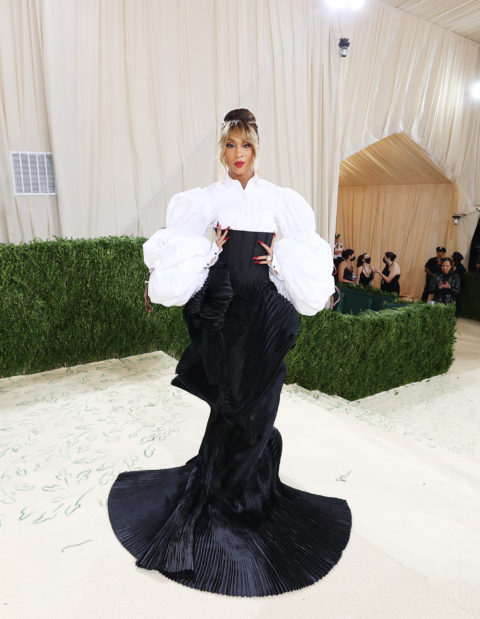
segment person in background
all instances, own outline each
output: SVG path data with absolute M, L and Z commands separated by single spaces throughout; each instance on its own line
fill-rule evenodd
M 355 282 L 354 266 L 355 254 L 353 249 L 347 249 L 342 251 L 342 260 L 338 267 L 338 283 L 354 284 Z
M 335 242 L 333 254 L 334 260 L 337 258 L 341 258 L 342 256 L 343 249 L 343 245 L 341 242 L 341 236 L 339 233 L 335 234 Z
M 452 254 L 453 264 L 453 269 L 456 274 L 460 276 L 460 294 L 463 289 L 465 280 L 466 269 L 462 262 L 464 260 L 464 256 L 459 252 L 457 251 Z
M 430 283 L 432 276 L 436 274 L 442 272 L 440 267 L 442 259 L 445 257 L 446 251 L 445 247 L 441 246 L 436 246 L 436 256 L 429 259 L 426 263 L 424 268 L 426 275 L 425 285 L 424 290 L 422 294 L 421 300 L 426 302 L 428 297 L 430 293 Z
M 335 242 L 333 254 L 334 269 L 334 273 L 335 283 L 338 283 L 338 268 L 342 260 L 343 245 L 341 242 L 341 235 L 337 233 L 335 236 Z
M 372 267 L 370 266 L 371 262 L 371 256 L 367 253 L 363 253 L 358 257 L 357 264 L 357 278 L 356 276 L 357 283 L 367 287 L 372 285 L 372 281 L 374 277 L 374 273 Z
M 444 258 L 441 263 L 441 272 L 433 276 L 430 283 L 430 293 L 428 299 L 430 302 L 433 298 L 434 301 L 446 304 L 455 303 L 460 292 L 460 277 L 453 269 L 453 261 L 449 258 Z
M 401 273 L 400 265 L 395 261 L 397 256 L 393 252 L 389 251 L 385 253 L 383 260 L 385 266 L 382 272 L 375 268 L 372 269 L 374 273 L 381 275 L 381 289 L 385 292 L 394 292 L 400 295 L 400 289 L 399 280 Z

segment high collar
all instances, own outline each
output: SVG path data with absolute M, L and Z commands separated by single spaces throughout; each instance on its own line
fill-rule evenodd
M 237 189 L 246 190 L 258 184 L 259 178 L 255 171 L 254 174 L 248 181 L 244 189 L 239 180 L 234 179 L 230 176 L 230 172 L 228 171 L 224 178 L 222 182 L 225 186 L 237 188 Z

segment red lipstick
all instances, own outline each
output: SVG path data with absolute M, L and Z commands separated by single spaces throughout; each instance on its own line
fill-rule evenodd
M 236 163 L 235 161 L 235 166 L 238 168 L 242 167 L 244 164 L 245 163 L 241 161 L 237 161 Z

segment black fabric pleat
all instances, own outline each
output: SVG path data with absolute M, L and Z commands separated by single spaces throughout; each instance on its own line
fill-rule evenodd
M 183 466 L 170 469 L 122 472 L 112 487 L 108 501 L 110 520 L 116 536 L 135 558 L 138 566 L 159 571 L 171 579 L 197 589 L 234 596 L 262 596 L 278 594 L 310 585 L 322 578 L 338 562 L 350 536 L 351 512 L 345 500 L 299 491 L 280 482 L 278 474 L 282 445 L 280 434 L 273 426 L 285 375 L 284 356 L 295 344 L 299 328 L 299 317 L 291 303 L 278 294 L 268 277 L 268 269 L 242 260 L 260 253 L 255 245 L 257 238 L 270 244 L 271 234 L 230 231 L 234 241 L 221 260 L 211 269 L 205 285 L 184 307 L 184 316 L 188 326 L 191 342 L 178 364 L 173 384 L 205 400 L 212 408 L 199 453 Z

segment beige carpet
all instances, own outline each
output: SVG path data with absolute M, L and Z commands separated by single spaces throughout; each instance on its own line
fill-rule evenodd
M 159 574 L 136 568 L 132 557 L 119 545 L 110 528 L 105 505 L 110 485 L 122 469 L 161 468 L 181 464 L 197 452 L 208 414 L 206 405 L 170 385 L 176 362 L 161 352 L 143 356 L 0 380 L 0 617 L 11 618 L 260 618 L 447 618 L 480 617 L 480 474 L 479 470 L 480 390 L 480 323 L 460 320 L 455 363 L 448 374 L 351 403 L 289 385 L 283 391 L 277 423 L 285 444 L 280 476 L 287 483 L 313 492 L 347 498 L 353 511 L 353 535 L 340 563 L 319 583 L 303 590 L 271 598 L 238 599 L 202 593 L 173 583 Z

